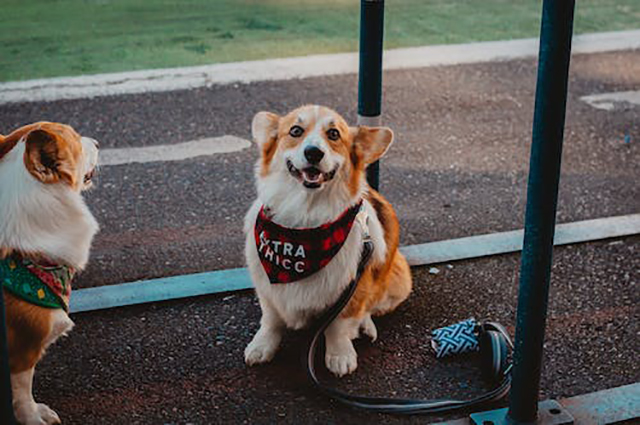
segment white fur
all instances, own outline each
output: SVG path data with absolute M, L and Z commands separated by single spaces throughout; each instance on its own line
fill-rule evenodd
M 363 243 L 363 230 L 359 222 L 355 222 L 342 248 L 327 266 L 308 278 L 288 284 L 271 284 L 258 256 L 255 242 L 254 227 L 260 208 L 264 205 L 268 206 L 273 222 L 283 226 L 293 228 L 316 227 L 335 220 L 347 209 L 361 200 L 368 187 L 363 175 L 358 193 L 354 196 L 349 191 L 347 183 L 349 176 L 344 163 L 347 159 L 329 149 L 319 135 L 326 123 L 320 120 L 320 125 L 310 131 L 305 140 L 297 148 L 275 154 L 269 167 L 270 173 L 263 178 L 260 174 L 260 162 L 256 167 L 256 174 L 258 198 L 253 204 L 246 215 L 244 228 L 246 236 L 245 252 L 247 263 L 262 309 L 261 327 L 245 351 L 245 359 L 248 365 L 266 362 L 272 359 L 276 352 L 285 328 L 299 329 L 308 325 L 310 320 L 333 304 L 356 274 Z M 325 361 L 328 369 L 339 376 L 352 372 L 357 367 L 357 355 L 350 340 L 358 337 L 360 329 L 374 340 L 377 336 L 377 332 L 369 314 L 360 318 L 336 319 L 325 333 L 327 344 Z M 306 189 L 286 168 L 286 158 L 290 158 L 297 169 L 307 166 L 302 152 L 305 145 L 311 143 L 319 147 L 326 153 L 319 167 L 325 172 L 330 171 L 337 164 L 339 168 L 333 180 L 326 183 L 319 189 Z M 384 263 L 387 251 L 383 228 L 372 205 L 365 200 L 363 205 L 369 217 L 368 226 L 374 249 L 371 263 Z M 300 116 L 298 120 L 306 120 L 307 116 Z
M 84 160 L 80 178 L 82 178 L 92 170 L 98 166 L 98 142 L 94 139 L 86 137 L 81 137 L 81 144 L 82 142 Z
M 359 330 L 363 318 L 346 318 L 337 317 L 329 326 L 325 332 L 326 345 L 325 362 L 328 369 L 338 376 L 342 376 L 353 372 L 357 367 L 357 354 L 351 341 L 359 336 Z
M 63 336 L 67 336 L 74 326 L 74 322 L 70 318 L 68 314 L 64 310 L 58 309 L 52 311 L 51 318 L 51 330 L 45 342 L 45 349 L 49 347 L 52 344 L 59 338 Z
M 259 297 L 268 300 L 269 306 L 277 312 L 279 317 L 289 328 L 298 329 L 305 327 L 309 319 L 321 312 L 334 303 L 348 284 L 355 276 L 362 247 L 362 231 L 360 224 L 356 221 L 342 248 L 327 266 L 308 278 L 289 284 L 271 284 L 263 268 L 257 253 L 253 229 L 257 215 L 262 203 L 258 200 L 253 204 L 246 217 L 245 224 L 247 228 L 246 247 L 245 252 L 250 273 Z M 373 261 L 384 261 L 386 246 L 381 225 L 369 203 L 365 201 L 365 207 L 369 212 L 369 230 L 375 247 L 374 251 L 375 255 Z
M 31 175 L 26 168 L 24 163 L 25 141 L 20 141 L 0 162 L 0 239 L 0 246 L 28 252 L 36 252 L 80 270 L 84 268 L 88 260 L 90 246 L 94 235 L 98 230 L 98 224 L 90 212 L 79 192 L 72 190 L 65 184 L 43 184 Z M 91 169 L 91 162 L 97 161 L 97 151 L 88 140 L 83 140 L 84 162 L 79 172 L 81 182 L 85 172 Z
M 13 406 L 16 418 L 18 422 L 24 425 L 44 425 L 59 424 L 60 420 L 58 416 L 54 411 L 44 404 L 39 404 L 35 402 L 32 393 L 32 388 L 34 368 L 17 374 L 11 374 L 11 382 L 13 397 Z
M 318 147 L 325 155 L 317 166 L 322 171 L 327 173 L 344 164 L 345 158 L 340 155 L 334 154 L 329 147 L 327 142 L 322 135 L 333 121 L 332 117 L 325 117 L 325 119 L 319 121 L 310 132 L 308 132 L 302 143 L 295 149 L 287 151 L 284 155 L 285 159 L 289 159 L 297 169 L 302 169 L 309 166 L 308 162 L 304 154 L 305 149 L 310 146 Z M 309 118 L 298 117 L 300 124 L 305 125 Z

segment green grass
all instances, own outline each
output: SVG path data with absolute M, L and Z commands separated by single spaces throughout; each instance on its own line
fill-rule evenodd
M 359 0 L 40 0 L 0 0 L 0 81 L 204 64 L 358 50 Z M 531 0 L 387 0 L 385 47 L 392 48 L 420 45 L 520 38 L 537 36 L 542 2 Z M 640 28 L 640 0 L 578 0 L 575 27 L 577 33 Z

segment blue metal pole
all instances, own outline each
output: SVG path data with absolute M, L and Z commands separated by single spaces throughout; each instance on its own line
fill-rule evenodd
M 358 125 L 379 126 L 381 122 L 382 76 L 383 35 L 384 19 L 384 0 L 361 0 L 360 35 L 359 62 L 358 111 Z M 379 186 L 379 163 L 377 162 L 367 168 L 367 179 L 371 187 L 377 190 Z
M 12 425 L 16 423 L 14 416 L 12 402 L 12 393 L 10 379 L 10 375 L 8 351 L 7 336 L 5 318 L 5 308 L 3 290 L 0 287 L 0 424 Z
M 509 419 L 517 423 L 531 422 L 536 420 L 550 276 L 563 139 L 575 0 L 544 0 L 543 4 L 535 106 L 526 209 L 524 243 L 521 262 L 514 359 L 513 378 L 508 415 Z

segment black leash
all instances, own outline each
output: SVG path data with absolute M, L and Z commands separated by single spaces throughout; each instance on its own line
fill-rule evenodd
M 311 338 L 307 352 L 307 374 L 310 381 L 316 388 L 329 397 L 349 406 L 382 413 L 409 414 L 421 414 L 443 412 L 449 412 L 476 407 L 485 403 L 501 399 L 508 394 L 511 382 L 510 367 L 505 370 L 500 382 L 495 388 L 484 394 L 467 400 L 447 399 L 428 400 L 410 399 L 402 399 L 353 395 L 336 389 L 321 383 L 316 374 L 315 363 L 318 344 L 326 329 L 341 312 L 354 294 L 361 276 L 373 252 L 373 243 L 367 238 L 363 245 L 363 249 L 355 278 L 350 283 L 338 300 L 331 308 L 324 313 L 318 321 L 319 325 Z M 503 334 L 508 343 L 512 347 L 510 339 L 503 327 L 495 323 L 487 322 L 483 326 L 489 326 L 491 330 Z

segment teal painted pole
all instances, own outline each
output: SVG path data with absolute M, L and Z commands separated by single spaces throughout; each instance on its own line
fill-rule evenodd
M 383 39 L 384 19 L 384 0 L 361 0 L 360 35 L 359 60 L 358 109 L 358 125 L 379 126 L 381 122 L 382 74 Z M 377 190 L 379 189 L 379 163 L 375 162 L 367 168 L 367 179 L 371 187 Z
M 0 290 L 0 424 L 14 425 L 16 422 L 14 416 L 12 402 L 12 392 L 10 378 L 7 337 L 5 317 L 5 308 L 3 292 L 4 291 Z
M 543 4 L 532 141 L 528 184 L 524 242 L 521 262 L 514 357 L 513 378 L 508 415 L 509 419 L 517 424 L 536 421 L 551 267 L 564 128 L 575 0 L 544 0 Z

